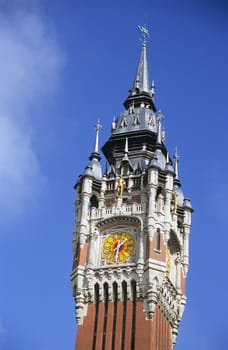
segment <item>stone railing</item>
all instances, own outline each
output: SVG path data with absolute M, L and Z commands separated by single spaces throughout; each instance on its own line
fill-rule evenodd
M 102 208 L 98 209 L 96 208 L 92 208 L 91 211 L 88 212 L 88 218 L 91 219 L 96 219 L 105 218 L 117 215 L 128 215 L 126 216 L 137 215 L 142 214 L 143 210 L 142 209 L 142 205 L 140 204 L 134 204 L 130 205 L 126 205 L 116 206 L 116 205 L 109 208 Z

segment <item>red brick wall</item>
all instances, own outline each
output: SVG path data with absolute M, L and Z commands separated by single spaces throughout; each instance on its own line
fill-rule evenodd
M 160 235 L 160 251 L 156 251 L 156 232 L 154 232 L 153 235 L 151 242 L 148 237 L 147 244 L 147 254 L 148 258 L 150 258 L 165 262 L 166 260 L 166 246 L 163 238 L 163 234 L 161 232 Z
M 126 306 L 126 324 L 124 338 L 124 350 L 172 350 L 171 328 L 168 322 L 157 306 L 152 320 L 146 320 L 142 301 L 137 301 L 134 305 L 134 301 L 128 300 Z M 96 308 L 95 304 L 90 304 L 88 307 L 88 313 L 84 320 L 83 325 L 78 326 L 78 331 L 75 350 L 102 350 L 103 340 L 104 310 L 104 304 L 100 302 L 97 317 L 98 317 L 97 324 L 96 341 L 94 344 L 94 325 Z M 123 331 L 123 301 L 118 301 L 117 306 L 115 333 L 115 350 L 121 350 Z M 113 332 L 114 306 L 114 302 L 109 302 L 108 309 L 108 315 L 106 333 L 106 338 L 104 346 L 104 350 L 112 350 Z M 135 326 L 135 332 L 132 328 L 133 324 L 133 317 L 134 311 L 136 315 Z M 132 339 L 134 344 L 132 348 Z
M 88 242 L 86 242 L 80 250 L 79 265 L 84 265 L 82 266 L 86 265 L 87 261 L 88 249 Z
M 94 330 L 95 310 L 95 304 L 92 304 L 88 305 L 88 311 L 87 315 L 84 319 L 83 325 L 78 326 L 78 330 L 77 334 L 75 350 L 92 350 L 93 338 L 94 334 Z

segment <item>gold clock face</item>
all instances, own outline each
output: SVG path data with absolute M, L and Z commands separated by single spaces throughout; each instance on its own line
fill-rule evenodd
M 120 231 L 122 232 L 117 232 L 110 235 L 104 240 L 103 245 L 102 251 L 103 257 L 106 261 L 106 262 L 110 264 L 113 263 L 121 263 L 127 261 L 132 254 L 133 254 L 135 247 L 135 241 L 133 236 L 129 233 L 124 232 Z

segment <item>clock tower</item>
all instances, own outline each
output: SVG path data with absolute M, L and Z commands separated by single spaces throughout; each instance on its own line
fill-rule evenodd
M 165 136 L 162 126 L 163 118 L 161 111 L 157 112 L 154 99 L 154 82 L 150 88 L 148 74 L 146 37 L 149 31 L 144 27 L 139 27 L 143 35 L 143 43 L 133 86 L 124 102 L 124 111 L 111 123 L 111 135 L 101 149 L 107 161 L 106 168 L 103 172 L 100 161 L 99 144 L 100 120 L 96 126 L 96 134 L 94 148 L 89 158 L 89 163 L 75 185 L 76 196 L 75 203 L 75 227 L 73 235 L 73 267 L 71 277 L 75 306 L 77 326 L 76 350 L 173 350 L 186 301 L 185 284 L 189 261 L 189 251 L 188 246 L 191 222 L 192 207 L 189 199 L 184 196 L 178 174 L 178 155 L 176 150 L 172 160 L 165 145 Z

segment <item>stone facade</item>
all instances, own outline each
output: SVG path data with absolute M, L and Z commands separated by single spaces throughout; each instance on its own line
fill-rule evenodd
M 144 82 L 142 90 L 136 76 L 133 88 L 125 102 L 125 110 L 112 124 L 112 135 L 103 147 L 103 152 L 109 163 L 109 168 L 102 172 L 98 147 L 99 126 L 96 130 L 95 148 L 90 157 L 90 162 L 76 184 L 75 217 L 75 229 L 73 235 L 73 243 L 74 259 L 71 277 L 78 328 L 76 350 L 128 350 L 146 349 L 171 350 L 176 341 L 179 323 L 182 317 L 186 301 L 185 290 L 185 283 L 189 262 L 189 239 L 192 208 L 189 200 L 184 197 L 178 176 L 178 156 L 172 162 L 166 149 L 162 132 L 162 113 L 157 113 L 154 101 L 154 92 L 146 88 Z M 137 71 L 142 80 L 147 71 L 146 45 L 144 41 Z

